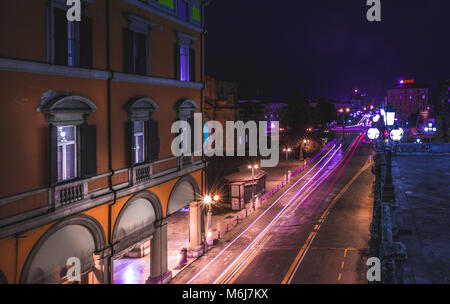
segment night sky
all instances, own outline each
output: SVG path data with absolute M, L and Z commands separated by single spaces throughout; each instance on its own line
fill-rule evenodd
M 213 0 L 206 10 L 206 73 L 219 79 L 235 81 L 242 85 L 241 97 L 248 97 L 256 92 L 255 83 L 266 97 L 288 97 L 295 88 L 305 91 L 311 97 L 322 96 L 337 99 L 346 99 L 352 89 L 358 88 L 379 100 L 384 99 L 385 89 L 394 86 L 400 78 L 415 78 L 416 82 L 426 84 L 435 90 L 439 79 L 450 77 L 450 0 L 382 0 L 382 21 L 370 23 L 366 18 L 368 7 L 365 0 L 284 0 L 280 1 L 252 0 Z

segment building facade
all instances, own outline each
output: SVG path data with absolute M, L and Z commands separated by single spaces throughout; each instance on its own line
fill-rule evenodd
M 393 107 L 396 111 L 397 118 L 401 121 L 405 121 L 409 118 L 411 114 L 414 114 L 418 112 L 426 111 L 429 104 L 429 91 L 428 87 L 424 85 L 416 84 L 415 79 L 407 79 L 403 80 L 400 80 L 396 88 L 392 88 L 387 90 L 387 103 Z
M 212 120 L 221 122 L 224 127 L 226 121 L 236 121 L 236 106 L 238 95 L 238 84 L 230 82 L 222 81 L 213 78 L 209 76 L 205 76 L 205 81 L 206 85 L 205 92 L 205 103 L 204 110 L 205 120 L 208 121 Z
M 2 23 L 0 57 L 0 76 L 2 84 L 0 111 L 1 138 L 0 185 L 0 283 L 67 283 L 70 258 L 80 261 L 82 283 L 167 283 L 179 267 L 179 251 L 188 248 L 188 256 L 199 256 L 204 250 L 203 208 L 197 201 L 203 191 L 205 162 L 202 157 L 185 156 L 173 157 L 170 144 L 177 134 L 171 134 L 171 124 L 179 119 L 191 122 L 194 112 L 202 113 L 204 88 L 203 64 L 203 20 L 204 2 L 196 0 L 83 0 L 81 22 L 68 22 L 66 0 L 1 1 Z
M 449 107 L 450 103 L 450 79 L 443 79 L 439 81 L 438 88 L 438 102 L 446 107 Z

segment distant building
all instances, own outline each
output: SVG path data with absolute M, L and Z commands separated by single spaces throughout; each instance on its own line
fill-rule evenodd
M 406 79 L 404 80 L 400 80 L 397 87 L 393 88 L 387 90 L 387 100 L 388 104 L 392 106 L 396 110 L 397 116 L 399 120 L 404 121 L 408 119 L 410 115 L 419 112 L 425 111 L 429 105 L 429 90 L 428 86 L 417 84 L 414 79 Z
M 438 93 L 438 102 L 444 105 L 449 105 L 450 103 L 450 79 L 444 79 L 439 82 Z
M 371 101 L 367 94 L 362 92 L 358 89 L 354 89 L 351 94 L 349 103 L 351 106 L 351 108 L 361 110 L 365 107 L 367 107 L 371 105 Z
M 205 90 L 205 105 L 204 107 L 205 121 L 215 120 L 221 122 L 224 126 L 226 121 L 236 121 L 236 107 L 239 85 L 236 83 L 218 80 L 209 76 L 205 76 L 206 87 Z
M 282 101 L 278 100 L 256 99 L 249 100 L 238 100 L 239 110 L 238 119 L 244 121 L 248 121 L 252 120 L 257 122 L 260 121 L 267 121 L 268 125 L 268 129 L 270 129 L 273 122 L 277 121 L 280 122 L 280 131 L 283 132 L 286 128 L 285 124 L 287 112 L 288 104 Z

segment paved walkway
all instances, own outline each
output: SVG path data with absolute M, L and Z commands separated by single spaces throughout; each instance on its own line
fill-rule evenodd
M 404 270 L 403 277 L 404 283 L 441 283 L 446 284 L 450 283 L 450 170 L 450 155 L 408 156 L 394 156 L 392 161 L 393 179 L 395 187 L 397 200 L 399 207 L 397 213 L 399 220 L 399 237 L 398 241 L 403 242 L 406 246 L 408 257 Z

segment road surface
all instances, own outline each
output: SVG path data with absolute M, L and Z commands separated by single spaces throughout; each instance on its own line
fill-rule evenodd
M 338 143 L 318 157 L 316 162 L 294 179 L 281 196 L 268 204 L 255 217 L 247 219 L 242 226 L 197 261 L 189 266 L 173 279 L 172 283 L 217 284 L 250 283 L 254 284 L 341 283 L 368 283 L 365 279 L 365 262 L 367 258 L 371 217 L 371 199 L 373 178 L 367 162 L 369 150 L 361 144 L 362 136 L 357 133 L 346 138 L 353 140 L 351 145 Z

